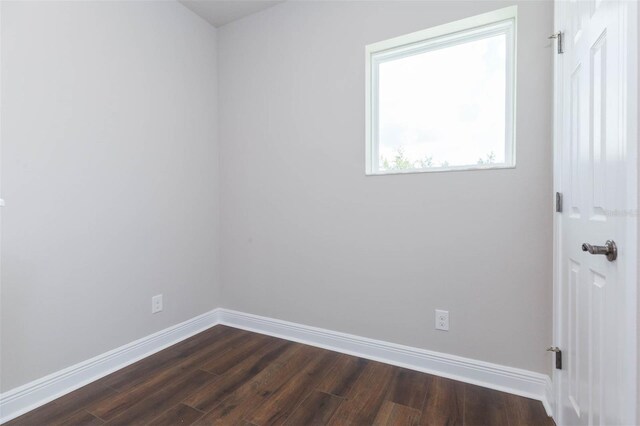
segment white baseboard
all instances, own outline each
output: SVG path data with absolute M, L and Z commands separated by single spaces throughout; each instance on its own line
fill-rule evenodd
M 0 423 L 6 422 L 57 398 L 174 344 L 218 324 L 218 310 L 214 310 L 130 343 L 95 357 L 46 376 L 4 393 L 0 394 Z
M 552 388 L 549 376 L 535 372 L 417 348 L 372 339 L 280 320 L 224 309 L 219 309 L 219 320 L 221 324 L 252 331 L 377 361 L 444 377 L 542 401 L 548 415 L 552 416 Z
M 529 371 L 377 340 L 290 322 L 219 308 L 199 316 L 57 372 L 4 393 L 0 395 L 0 423 L 3 423 L 163 349 L 218 324 L 239 328 L 386 363 L 539 400 L 543 403 L 547 413 L 551 415 L 553 392 L 550 378 L 546 375 Z

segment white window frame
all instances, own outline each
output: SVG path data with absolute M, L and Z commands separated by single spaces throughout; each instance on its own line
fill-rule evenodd
M 449 171 L 516 168 L 516 121 L 516 87 L 517 5 L 505 8 L 420 31 L 365 46 L 366 74 L 366 148 L 366 175 L 384 175 L 388 174 L 438 172 Z M 483 164 L 384 171 L 379 168 L 378 112 L 378 65 L 386 61 L 414 55 L 449 46 L 456 45 L 497 35 L 498 34 L 507 34 L 506 57 L 505 153 L 505 163 Z

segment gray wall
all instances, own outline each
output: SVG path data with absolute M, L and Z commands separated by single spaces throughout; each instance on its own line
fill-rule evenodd
M 288 2 L 220 28 L 218 69 L 221 172 L 221 253 L 223 306 L 233 309 L 546 373 L 550 373 L 550 360 L 544 349 L 551 343 L 552 291 L 552 46 L 546 38 L 553 31 L 552 2 L 519 2 L 517 109 L 517 169 L 364 177 L 364 45 L 502 7 L 514 2 Z M 434 331 L 434 308 L 450 310 L 450 332 Z
M 4 391 L 218 307 L 218 158 L 216 134 L 216 30 L 175 2 L 2 2 L 2 195 L 7 204 L 2 210 L 2 246 L 1 387 Z M 150 313 L 152 295 L 164 293 L 164 312 L 154 315 Z
M 449 2 L 288 2 L 226 26 L 217 31 L 175 2 L 1 2 L 2 155 L 1 192 L 8 205 L 2 209 L 1 276 L 1 391 L 5 391 L 220 306 L 390 341 L 548 373 L 550 364 L 543 348 L 551 342 L 551 55 L 552 7 L 550 2 L 520 2 L 518 73 L 517 169 L 505 170 L 364 177 L 364 45 L 505 6 L 513 2 Z M 434 308 L 451 310 L 451 332 L 434 331 Z M 151 315 L 150 296 L 164 293 L 164 312 Z

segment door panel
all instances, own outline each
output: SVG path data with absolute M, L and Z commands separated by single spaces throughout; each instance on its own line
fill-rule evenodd
M 607 150 L 605 129 L 606 115 L 606 33 L 603 33 L 591 49 L 591 100 L 590 105 L 591 115 L 590 119 L 591 129 L 590 133 L 591 137 L 590 149 L 591 159 L 590 169 L 591 173 L 592 200 L 592 220 L 606 220 L 605 212 L 606 162 L 606 150 Z
M 580 416 L 580 399 L 579 395 L 580 385 L 580 373 L 579 362 L 580 358 L 579 319 L 579 282 L 580 264 L 576 261 L 569 259 L 570 267 L 569 266 L 570 275 L 568 285 L 569 285 L 568 310 L 567 333 L 568 339 L 565 352 L 568 356 L 569 381 L 568 394 L 568 398 L 571 405 L 577 416 Z
M 571 189 L 567 195 L 571 201 L 571 217 L 574 219 L 579 219 L 580 215 L 580 154 L 579 156 L 581 117 L 579 112 L 580 102 L 580 79 L 581 69 L 579 63 L 571 77 L 571 90 L 570 97 L 571 101 L 570 108 L 570 116 L 571 124 L 569 128 L 570 133 L 567 139 L 570 141 L 570 158 L 569 171 L 570 175 Z
M 630 218 L 616 213 L 634 208 L 625 192 L 632 168 L 627 166 L 637 160 L 630 156 L 625 132 L 627 92 L 626 40 L 624 36 L 625 10 L 630 6 L 625 1 L 561 1 L 556 3 L 556 26 L 564 32 L 565 50 L 556 60 L 556 187 L 563 193 L 567 208 L 556 219 L 556 259 L 558 267 L 556 301 L 556 343 L 564 353 L 563 370 L 553 376 L 557 383 L 556 420 L 559 424 L 578 425 L 623 424 L 633 417 L 627 401 L 635 401 L 635 395 L 628 396 L 619 389 L 633 389 L 627 385 L 631 371 L 623 365 L 621 352 L 628 350 L 627 331 L 621 324 L 628 323 L 629 310 L 624 298 L 634 293 L 635 279 L 626 272 L 630 263 L 637 262 L 622 255 L 611 263 L 604 255 L 593 255 L 582 251 L 582 243 L 604 245 L 607 240 L 615 240 L 620 250 L 634 250 L 636 240 L 630 236 Z

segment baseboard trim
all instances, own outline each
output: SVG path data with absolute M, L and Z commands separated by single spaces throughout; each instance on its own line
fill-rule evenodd
M 8 391 L 0 395 L 0 424 L 6 422 L 57 398 L 161 350 L 196 334 L 219 323 L 218 310 L 216 309 L 150 335 L 95 357 Z
M 221 324 L 282 338 L 339 352 L 457 380 L 542 401 L 548 415 L 552 416 L 552 388 L 549 376 L 525 370 L 427 350 L 387 342 L 285 321 L 224 309 L 219 309 L 219 320 Z
M 553 388 L 549 376 L 534 372 L 462 357 L 397 344 L 305 325 L 226 309 L 218 308 L 191 319 L 34 381 L 4 393 L 0 395 L 0 425 L 57 398 L 213 326 L 220 324 L 281 338 L 406 368 L 453 379 L 542 401 L 548 415 L 552 416 Z

